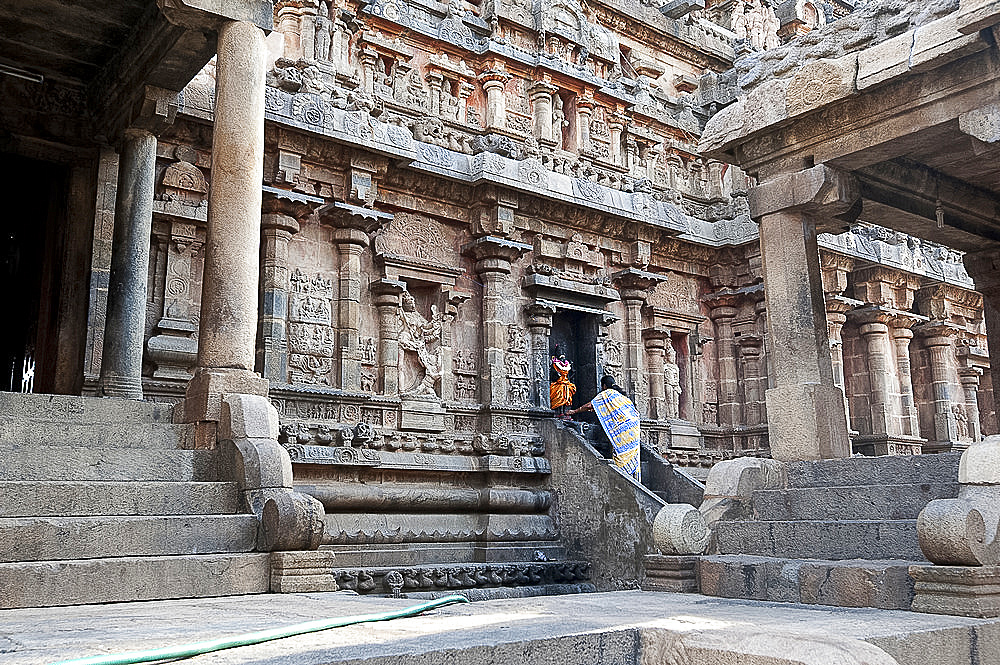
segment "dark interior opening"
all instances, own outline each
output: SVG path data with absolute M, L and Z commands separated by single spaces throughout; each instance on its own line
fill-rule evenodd
M 57 220 L 65 213 L 67 169 L 57 164 L 8 155 L 0 157 L 0 195 L 6 203 L 0 218 L 0 272 L 8 288 L 5 299 L 7 315 L 5 323 L 0 329 L 0 390 L 15 391 L 51 392 L 54 381 L 58 336 L 56 332 L 61 274 L 62 237 Z M 33 385 L 29 386 L 24 370 L 34 367 Z
M 557 344 L 560 350 L 573 365 L 573 372 L 570 377 L 577 387 L 572 408 L 576 408 L 590 401 L 598 392 L 597 340 L 598 324 L 596 316 L 578 311 L 559 310 L 554 316 L 550 339 L 549 354 L 554 355 Z

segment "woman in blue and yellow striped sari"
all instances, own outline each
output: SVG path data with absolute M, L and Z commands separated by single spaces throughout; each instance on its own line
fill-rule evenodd
M 613 446 L 613 463 L 640 483 L 640 452 L 639 431 L 640 415 L 631 401 L 625 395 L 612 376 L 606 374 L 601 380 L 602 391 L 595 396 L 589 403 L 568 412 L 568 416 L 583 411 L 594 411 Z

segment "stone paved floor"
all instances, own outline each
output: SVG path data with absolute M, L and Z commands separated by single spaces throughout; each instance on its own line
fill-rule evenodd
M 937 616 L 895 611 L 838 608 L 728 600 L 692 595 L 629 591 L 571 596 L 497 600 L 447 606 L 415 618 L 347 627 L 197 657 L 184 662 L 196 665 L 247 663 L 274 665 L 318 665 L 326 663 L 366 661 L 385 665 L 447 663 L 582 664 L 652 662 L 637 658 L 640 629 L 657 628 L 680 634 L 696 633 L 726 640 L 790 635 L 840 640 L 863 639 L 887 651 L 902 665 L 988 665 L 1000 663 L 1000 621 Z M 424 601 L 366 597 L 341 593 L 265 595 L 0 611 L 0 664 L 32 665 L 81 656 L 175 645 L 329 617 L 371 613 L 407 607 Z

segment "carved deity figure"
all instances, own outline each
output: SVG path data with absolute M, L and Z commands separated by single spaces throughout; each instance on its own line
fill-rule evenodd
M 564 103 L 562 99 L 558 94 L 554 94 L 552 100 L 552 127 L 553 139 L 556 141 L 555 150 L 564 150 L 563 128 L 570 124 L 566 119 L 564 109 Z
M 319 5 L 315 19 L 315 40 L 314 44 L 315 52 L 315 59 L 325 61 L 330 59 L 330 54 L 333 24 L 330 19 L 328 13 L 328 4 L 322 1 Z
M 550 406 L 560 416 L 565 416 L 568 407 L 572 406 L 573 399 L 577 389 L 575 384 L 569 380 L 569 375 L 572 370 L 572 365 L 560 351 L 558 345 L 555 350 L 556 354 L 551 357 L 552 375 L 556 379 L 550 383 Z
M 675 419 L 679 418 L 679 412 L 680 398 L 682 391 L 680 383 L 680 375 L 679 368 L 676 362 L 676 353 L 672 346 L 668 342 L 666 350 L 666 355 L 664 367 L 665 401 L 665 412 L 666 419 Z
M 431 319 L 429 320 L 416 311 L 415 300 L 409 292 L 403 292 L 399 314 L 400 333 L 399 346 L 403 351 L 414 354 L 420 368 L 419 375 L 409 382 L 409 387 L 403 390 L 403 394 L 409 396 L 439 396 L 438 388 L 442 373 L 439 342 L 441 337 L 442 323 L 435 306 L 431 306 Z M 400 375 L 405 374 L 401 357 Z

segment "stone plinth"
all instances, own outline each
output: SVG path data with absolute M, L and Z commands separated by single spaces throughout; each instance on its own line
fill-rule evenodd
M 446 412 L 439 402 L 430 400 L 410 399 L 403 399 L 401 411 L 400 429 L 414 431 L 439 432 L 444 431 L 445 427 L 444 417 Z
M 963 566 L 929 566 L 910 566 L 909 573 L 915 582 L 915 596 L 912 606 L 913 611 L 928 613 L 956 615 L 983 618 L 1000 616 L 1000 566 L 969 567 Z
M 334 553 L 329 551 L 296 551 L 292 552 L 273 552 L 270 556 L 270 592 L 275 593 L 293 593 L 338 591 L 339 587 L 332 572 L 335 558 Z
M 699 585 L 697 577 L 698 556 L 668 556 L 656 554 L 645 556 L 646 576 L 642 584 L 642 589 L 648 591 L 658 591 L 680 593 L 699 593 Z

